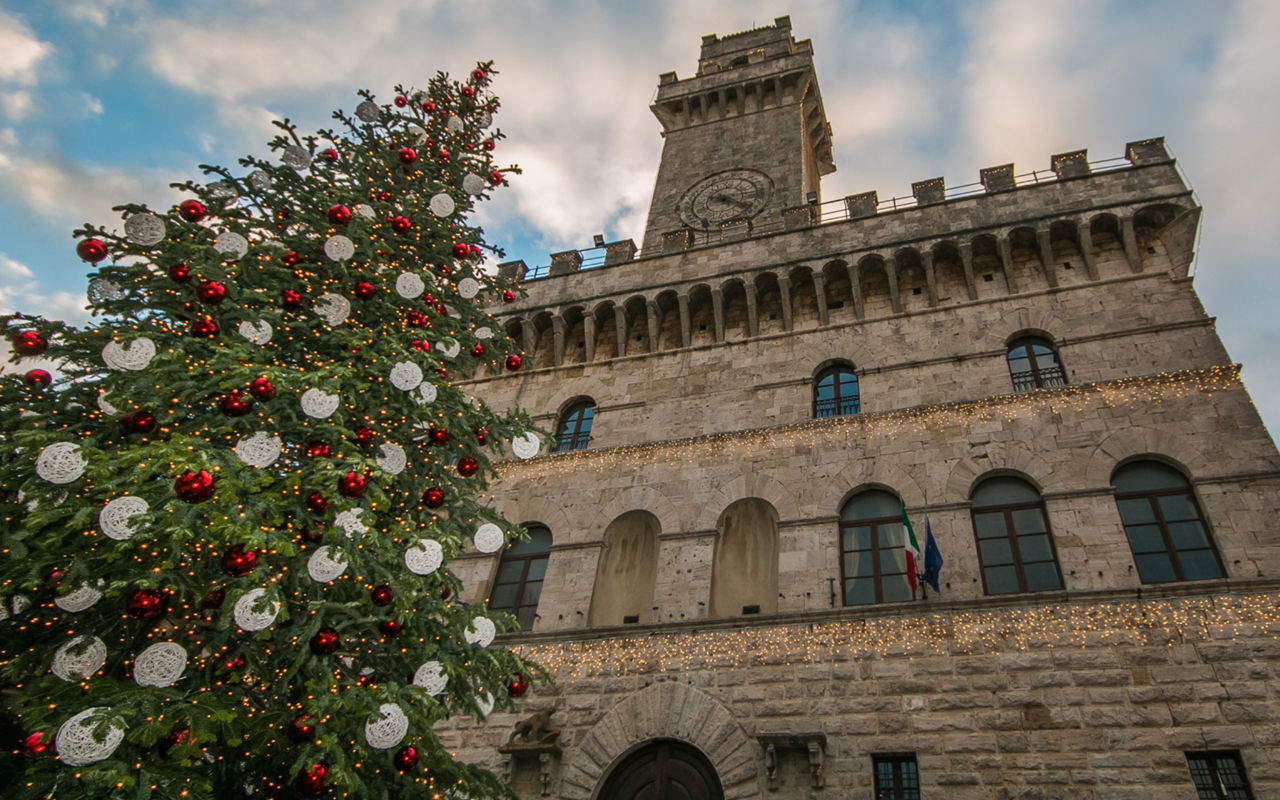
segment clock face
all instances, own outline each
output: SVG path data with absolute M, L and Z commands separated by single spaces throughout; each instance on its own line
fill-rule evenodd
M 678 206 L 682 221 L 691 228 L 698 230 L 713 228 L 726 221 L 734 219 L 746 219 L 754 216 L 764 209 L 772 193 L 772 182 L 766 174 L 754 170 L 736 169 L 712 175 L 694 184 L 682 197 Z

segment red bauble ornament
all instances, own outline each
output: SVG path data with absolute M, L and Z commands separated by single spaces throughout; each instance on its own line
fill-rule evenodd
M 327 217 L 330 223 L 337 225 L 347 224 L 351 218 L 351 212 L 346 206 L 339 204 L 335 204 L 328 209 L 327 213 Z
M 478 343 L 472 347 L 471 352 L 474 358 L 480 359 L 485 356 L 485 350 L 482 344 Z
M 440 273 L 447 278 L 451 274 L 451 270 L 450 266 L 446 264 L 442 264 L 439 268 Z
M 96 263 L 104 259 L 107 255 L 107 248 L 104 242 L 96 238 L 91 238 L 80 241 L 76 246 L 76 250 L 77 256 L 86 262 L 92 263 Z
M 215 478 L 205 470 L 194 472 L 188 470 L 175 479 L 174 490 L 177 497 L 182 500 L 189 503 L 197 503 L 209 500 L 215 493 Z
M 139 589 L 130 594 L 126 601 L 126 610 L 132 616 L 139 619 L 152 619 L 162 615 L 167 611 L 168 597 L 164 592 L 154 589 Z
M 196 289 L 197 298 L 203 303 L 209 305 L 216 305 L 221 303 L 226 297 L 226 289 L 224 285 L 216 281 L 210 281 L 201 282 Z
M 299 257 L 296 251 L 290 251 L 281 256 L 281 262 L 284 266 L 293 267 L 298 263 Z
M 210 592 L 203 597 L 201 601 L 201 608 L 207 610 L 213 610 L 219 608 L 225 600 L 226 592 L 224 588 L 220 588 Z
M 323 150 L 321 154 L 326 161 L 333 162 L 338 161 L 339 155 L 336 149 L 328 148 Z
M 384 190 L 378 192 L 375 197 L 380 202 L 389 202 L 393 195 L 389 192 Z
M 227 416 L 236 417 L 244 416 L 250 412 L 252 407 L 252 402 L 250 398 L 238 391 L 233 391 L 221 399 L 219 406 L 220 410 Z
M 433 445 L 444 445 L 450 440 L 450 433 L 445 429 L 437 429 L 433 427 L 428 432 L 430 443 Z
M 325 792 L 328 772 L 328 764 L 320 762 L 305 769 L 298 774 L 294 783 L 295 789 L 299 795 L 309 798 L 318 798 Z
M 502 173 L 496 171 L 492 171 L 490 175 L 490 182 L 495 185 L 499 184 L 503 182 L 503 178 Z
M 310 542 L 318 542 L 323 539 L 326 529 L 322 523 L 317 522 L 313 522 L 304 526 L 302 532 L 303 538 Z
M 469 248 L 471 258 L 479 258 L 482 256 L 482 252 L 481 248 L 477 245 L 472 244 Z
M 512 354 L 506 358 L 505 363 L 507 370 L 512 371 L 518 371 L 522 365 L 522 361 L 519 355 Z
M 307 497 L 306 502 L 308 509 L 316 513 L 320 513 L 326 510 L 328 506 L 328 501 L 324 496 L 318 493 L 312 493 Z
M 475 474 L 479 470 L 479 465 L 476 459 L 468 456 L 460 459 L 457 464 L 457 469 L 460 474 L 465 477 L 469 477 Z
M 311 723 L 312 717 L 308 714 L 300 714 L 291 721 L 287 729 L 287 735 L 290 740 L 295 743 L 303 743 L 314 739 L 315 733 L 315 728 Z
M 233 577 L 244 577 L 255 569 L 258 556 L 253 550 L 246 551 L 241 545 L 234 545 L 227 550 L 221 560 L 221 565 L 224 572 Z
M 413 746 L 407 745 L 398 750 L 395 754 L 393 759 L 396 767 L 403 771 L 411 770 L 416 764 L 418 760 L 418 752 Z
M 371 590 L 371 599 L 374 604 L 378 606 L 387 606 L 394 600 L 394 592 L 388 585 L 380 585 Z
M 184 220 L 194 223 L 201 221 L 206 215 L 207 211 L 204 205 L 198 200 L 188 200 L 181 203 L 178 207 L 178 213 Z
M 520 673 L 513 673 L 511 682 L 508 685 L 508 692 L 509 696 L 515 698 L 522 697 L 527 691 L 529 687 L 529 681 Z
M 337 631 L 329 627 L 322 627 L 310 638 L 309 645 L 312 652 L 318 655 L 326 655 L 331 654 L 336 651 L 340 643 L 340 637 Z
M 360 426 L 355 429 L 353 439 L 358 445 L 365 446 L 372 444 L 375 438 L 375 434 L 373 430 L 364 426 Z
M 209 338 L 216 336 L 219 330 L 217 323 L 209 317 L 204 317 L 203 319 L 195 320 L 191 323 L 190 330 L 191 334 L 198 337 Z
M 425 305 L 429 307 L 433 307 L 437 303 L 437 299 L 430 293 L 427 293 L 423 295 L 422 299 Z
M 309 458 L 328 457 L 330 454 L 330 446 L 326 443 L 319 441 L 312 441 L 307 443 L 304 449 L 304 455 Z
M 474 88 L 470 86 L 463 86 L 461 90 L 464 97 L 470 98 L 474 96 Z
M 431 101 L 429 100 L 422 103 L 422 110 L 427 113 L 433 113 L 436 109 L 436 105 Z
M 287 289 L 282 291 L 281 296 L 281 302 L 284 307 L 288 309 L 296 309 L 302 306 L 302 297 L 297 291 Z
M 255 379 L 249 384 L 249 392 L 255 398 L 261 401 L 266 401 L 272 399 L 275 393 L 275 388 L 267 377 L 263 376 Z
M 410 220 L 403 216 L 393 216 L 387 220 L 393 231 L 397 233 L 405 233 L 411 228 L 411 224 Z
M 511 290 L 505 290 L 502 294 L 502 298 L 504 302 L 508 304 L 513 303 L 516 299 L 516 294 Z
M 38 389 L 47 387 L 52 383 L 52 376 L 48 371 L 41 369 L 32 369 L 25 373 L 23 377 L 24 383 L 29 387 Z
M 156 419 L 154 415 L 144 410 L 137 410 L 127 414 L 119 420 L 125 430 L 130 433 L 149 433 L 156 427 Z
M 411 148 L 405 147 L 399 149 L 397 156 L 400 163 L 407 165 L 414 163 L 417 157 L 416 152 Z
M 243 655 L 237 655 L 224 663 L 223 667 L 227 673 L 231 673 L 240 670 L 248 663 Z
M 286 220 L 291 218 L 292 210 L 286 206 L 279 206 L 276 211 L 276 218 L 280 220 Z
M 482 84 L 486 82 L 486 75 L 484 71 L 480 69 L 475 69 L 471 76 L 473 83 Z
M 51 739 L 45 732 L 38 731 L 27 735 L 22 740 L 21 745 L 21 749 L 24 754 L 31 755 L 37 755 L 43 753 L 48 749 Z M 416 761 L 416 752 L 414 758 Z
M 440 508 L 444 503 L 444 493 L 442 489 L 438 487 L 432 487 L 425 491 L 422 498 L 423 503 L 429 508 L 433 509 Z
M 442 316 L 448 316 L 447 309 L 443 304 L 437 303 L 434 308 L 436 312 Z
M 406 319 L 411 326 L 422 328 L 427 326 L 428 322 L 427 317 L 423 314 L 419 312 L 408 312 Z
M 353 472 L 348 472 L 338 481 L 338 491 L 343 497 L 353 498 L 362 496 L 367 490 L 367 482 L 366 478 Z
M 379 623 L 379 630 L 385 635 L 389 637 L 395 637 L 401 632 L 402 626 L 400 622 L 394 620 L 386 620 Z
M 370 298 L 375 294 L 376 290 L 372 283 L 366 281 L 356 282 L 353 288 L 353 295 L 359 299 L 366 300 Z
M 447 600 L 452 596 L 452 592 L 449 586 L 445 586 L 440 589 L 439 595 L 442 600 Z
M 425 352 L 430 350 L 430 345 L 422 340 L 415 340 L 410 341 L 409 345 L 412 349 L 416 349 Z
M 15 334 L 13 341 L 13 351 L 22 356 L 38 356 L 46 350 L 48 343 L 47 338 L 37 330 L 22 330 Z
M 467 244 L 459 242 L 454 244 L 452 250 L 453 254 L 456 258 L 463 259 L 470 257 L 470 249 Z
M 484 141 L 483 146 L 484 150 L 489 151 L 493 151 L 495 147 L 495 142 L 492 138 Z
M 184 263 L 176 263 L 167 268 L 167 274 L 169 279 L 176 283 L 184 284 L 191 280 L 190 267 Z
M 408 99 L 403 96 L 397 96 L 394 98 L 394 102 L 397 107 L 404 107 L 408 104 Z
M 478 443 L 482 445 L 486 444 L 488 432 L 486 428 L 480 428 L 475 431 L 475 436 Z

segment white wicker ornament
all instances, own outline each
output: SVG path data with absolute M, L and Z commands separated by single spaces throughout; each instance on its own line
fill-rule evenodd
M 486 617 L 480 616 L 473 619 L 470 625 L 464 633 L 464 639 L 469 643 L 487 647 L 493 640 L 496 634 L 496 628 L 493 622 Z
M 152 213 L 134 213 L 125 220 L 124 227 L 126 238 L 132 243 L 144 246 L 151 246 L 159 243 L 164 239 L 166 230 L 164 222 L 161 218 Z
M 271 435 L 263 431 L 258 431 L 251 435 L 240 439 L 235 446 L 235 452 L 237 456 L 243 463 L 256 468 L 262 468 L 272 465 L 279 457 L 282 450 L 282 442 L 280 437 Z
M 495 705 L 495 700 L 491 693 L 486 692 L 482 695 L 478 694 L 477 699 L 478 709 L 481 716 L 486 717 L 491 713 Z
M 450 133 L 461 133 L 464 129 L 464 124 L 462 119 L 455 115 L 451 115 L 447 122 L 447 128 Z
M 436 349 L 448 358 L 453 358 L 457 356 L 460 351 L 460 344 L 454 339 L 449 338 L 436 342 Z
M 86 463 L 80 452 L 79 445 L 68 442 L 57 442 L 44 447 L 35 463 L 35 470 L 38 476 L 47 482 L 60 485 L 70 483 L 78 479 L 83 473 Z
M 17 615 L 21 614 L 31 606 L 31 601 L 26 595 L 15 595 L 12 600 L 11 607 L 14 614 Z
M 169 687 L 181 677 L 187 664 L 187 651 L 178 644 L 170 642 L 160 642 L 152 645 L 143 650 L 135 659 L 133 669 L 135 682 L 139 685 L 163 688 Z
M 379 706 L 379 718 L 370 720 L 365 727 L 365 738 L 370 747 L 383 750 L 392 748 L 399 744 L 403 739 L 408 730 L 409 723 L 406 716 L 400 707 L 394 704 L 387 703 Z
M 206 184 L 206 188 L 212 198 L 225 201 L 238 196 L 238 192 L 234 183 L 230 180 L 214 181 Z
M 337 394 L 330 395 L 319 389 L 313 388 L 303 393 L 300 402 L 303 412 L 308 416 L 319 419 L 327 418 L 336 411 L 340 402 L 340 398 Z
M 61 609 L 70 613 L 76 613 L 86 610 L 94 605 L 103 595 L 94 587 L 85 582 L 76 590 L 55 599 L 55 604 Z
M 93 731 L 96 725 L 90 723 L 89 718 L 108 707 L 95 707 L 84 710 L 70 718 L 60 727 L 55 739 L 55 744 L 60 760 L 68 766 L 83 766 L 103 760 L 111 756 L 124 738 L 124 729 L 114 724 L 109 725 L 102 741 L 95 739 Z
M 541 446 L 540 441 L 536 433 L 530 432 L 521 437 L 518 437 L 512 441 L 512 449 L 514 454 L 521 459 L 530 459 L 537 455 Z
M 285 148 L 281 156 L 281 160 L 284 164 L 297 170 L 305 169 L 311 163 L 311 156 L 308 150 L 299 146 L 293 145 Z
M 486 189 L 486 181 L 478 175 L 472 174 L 466 174 L 462 181 L 462 186 L 465 192 L 472 195 L 479 195 Z
M 261 192 L 270 188 L 271 184 L 271 180 L 268 174 L 261 170 L 256 170 L 248 175 L 247 180 L 250 186 L 255 190 Z
M 362 217 L 371 219 L 375 217 L 375 213 L 373 208 L 366 204 L 359 204 L 354 207 L 354 212 L 358 215 Z
M 388 442 L 380 445 L 380 455 L 375 459 L 379 468 L 392 475 L 398 475 L 403 471 L 407 463 L 406 452 L 398 445 Z
M 98 407 L 105 415 L 114 415 L 120 411 L 107 400 L 108 392 L 101 392 L 98 396 L 97 403 Z
M 459 281 L 457 285 L 458 295 L 465 299 L 473 299 L 479 292 L 481 287 L 478 281 L 470 277 L 466 277 Z
M 441 566 L 443 559 L 443 551 L 441 546 L 437 541 L 423 538 L 419 540 L 417 544 L 407 549 L 404 555 L 404 562 L 409 571 L 418 575 L 429 575 Z
M 122 496 L 109 501 L 100 512 L 98 518 L 100 528 L 104 535 L 113 540 L 122 541 L 127 540 L 137 532 L 133 529 L 133 517 L 146 513 L 150 509 L 146 499 L 136 496 Z
M 110 280 L 103 278 L 94 278 L 88 285 L 86 295 L 90 304 L 97 305 L 107 301 L 119 300 L 124 296 L 120 286 Z
M 379 106 L 375 103 L 366 99 L 358 105 L 355 110 L 355 116 L 360 120 L 367 123 L 372 123 L 378 120 L 380 111 Z
M 407 361 L 396 363 L 390 371 L 389 380 L 396 388 L 405 391 L 410 391 L 422 383 L 423 377 L 422 369 L 417 364 Z
M 326 583 L 336 579 L 344 573 L 348 565 L 345 556 L 340 552 L 331 551 L 330 546 L 320 546 L 311 556 L 308 561 L 308 573 L 313 580 L 319 583 Z
M 336 327 L 344 323 L 350 312 L 351 308 L 350 302 L 343 295 L 327 293 L 317 299 L 313 307 L 314 312 L 323 318 L 330 327 Z
M 419 405 L 429 404 L 435 401 L 438 393 L 435 385 L 430 382 L 424 382 L 417 388 L 417 392 L 412 396 Z
M 81 635 L 67 642 L 57 649 L 53 657 L 51 670 L 54 675 L 67 682 L 79 682 L 92 676 L 105 664 L 107 648 L 101 639 Z M 85 648 L 77 653 L 71 652 L 80 647 Z
M 425 289 L 425 285 L 422 279 L 418 275 L 406 272 L 398 276 L 395 285 L 396 290 L 399 295 L 407 299 L 414 299 L 422 295 Z
M 352 538 L 361 536 L 367 532 L 367 527 L 362 523 L 360 518 L 363 510 L 357 508 L 341 512 L 335 516 L 334 523 L 344 534 L 348 538 Z
M 478 527 L 473 537 L 477 550 L 483 553 L 492 553 L 501 549 L 504 543 L 504 537 L 500 528 L 492 523 L 485 523 Z
M 260 587 L 252 590 L 239 598 L 234 607 L 233 615 L 237 625 L 243 630 L 252 632 L 262 630 L 271 625 L 277 617 L 280 607 L 280 602 L 272 602 L 262 611 L 255 611 L 254 606 L 257 601 L 266 594 L 266 590 Z
M 224 254 L 233 255 L 237 258 L 243 257 L 248 251 L 248 241 L 243 235 L 229 230 L 216 236 L 213 247 L 215 251 Z
M 438 217 L 446 217 L 450 215 L 454 212 L 456 206 L 454 200 L 447 194 L 443 193 L 439 193 L 430 198 L 429 203 L 430 210 Z
M 154 343 L 149 339 L 141 337 L 125 345 L 114 341 L 110 342 L 103 348 L 102 355 L 103 361 L 109 368 L 117 370 L 139 371 L 145 368 L 154 356 L 156 351 Z
M 475 338 L 482 340 L 487 340 L 492 338 L 493 334 L 492 330 L 487 327 L 482 327 L 475 330 L 474 333 Z
M 429 694 L 436 695 L 444 691 L 447 686 L 448 680 L 443 671 L 443 667 L 440 662 L 433 660 L 422 664 L 415 673 L 412 683 L 423 689 Z
M 492 123 L 492 115 L 486 112 L 479 117 L 478 124 L 481 129 L 488 128 Z
M 265 321 L 259 321 L 256 323 L 249 321 L 244 321 L 239 325 L 238 330 L 239 335 L 254 344 L 260 345 L 268 343 L 271 339 L 273 334 L 273 330 L 270 324 Z
M 337 261 L 345 261 L 350 259 L 354 254 L 354 245 L 351 239 L 342 235 L 334 235 L 325 242 L 324 249 L 326 255 L 330 260 Z
M 424 128 L 416 124 L 411 124 L 406 126 L 406 130 L 409 135 L 415 137 L 415 141 L 420 144 L 426 141 L 427 137 L 427 133 Z

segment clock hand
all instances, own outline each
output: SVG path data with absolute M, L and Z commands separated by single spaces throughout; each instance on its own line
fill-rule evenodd
M 730 204 L 742 208 L 749 208 L 751 204 L 736 198 L 731 197 L 727 195 L 715 195 L 712 199 Z

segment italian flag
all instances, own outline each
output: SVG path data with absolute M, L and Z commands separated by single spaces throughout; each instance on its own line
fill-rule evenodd
M 920 557 L 921 553 L 914 531 L 908 517 L 904 504 L 902 508 L 902 524 L 905 531 L 905 538 L 904 547 L 906 558 L 907 578 L 914 596 L 917 586 L 916 564 Z

